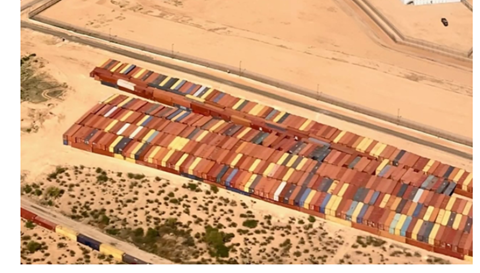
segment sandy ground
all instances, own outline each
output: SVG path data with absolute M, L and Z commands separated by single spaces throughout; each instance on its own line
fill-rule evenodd
M 79 166 L 64 166 L 64 172 L 55 172 L 55 168 L 51 168 L 48 173 L 57 173 L 54 179 L 52 175 L 36 177 L 25 177 L 22 183 L 23 189 L 28 185 L 32 190 L 27 195 L 34 200 L 38 200 L 51 208 L 75 219 L 102 228 L 108 233 L 117 229 L 119 234 L 126 228 L 133 230 L 140 228 L 144 230 L 157 226 L 162 230 L 158 245 L 158 252 L 164 257 L 177 262 L 193 263 L 197 262 L 210 263 L 215 261 L 209 256 L 207 244 L 201 240 L 206 226 L 220 226 L 221 231 L 234 236 L 225 246 L 232 247 L 228 257 L 239 263 L 330 264 L 347 263 L 364 264 L 397 264 L 452 263 L 465 263 L 461 261 L 429 254 L 423 250 L 406 247 L 374 237 L 373 241 L 368 239 L 368 234 L 317 219 L 307 219 L 305 214 L 288 210 L 260 201 L 221 190 L 217 192 L 208 185 L 176 177 L 171 180 L 155 177 L 135 176 L 135 173 L 118 172 L 118 170 L 134 170 L 117 164 L 117 172 L 100 168 Z M 246 220 L 256 221 L 256 227 L 245 225 Z M 174 221 L 176 229 L 168 229 L 166 223 Z M 59 189 L 59 195 L 51 197 L 52 189 Z M 97 179 L 102 175 L 108 177 L 106 182 L 102 182 Z M 101 157 L 91 155 L 91 164 Z M 192 241 L 191 245 L 184 243 L 188 236 Z M 121 161 L 113 159 L 105 159 L 101 161 Z M 103 221 L 104 215 L 109 218 L 108 222 Z M 157 171 L 156 175 L 163 175 Z
M 337 5 L 337 0 L 314 1 L 310 0 L 296 1 L 218 1 L 155 1 L 147 0 L 127 1 L 123 0 L 90 2 L 77 0 L 61 2 L 42 14 L 45 16 L 98 31 L 198 57 L 227 64 L 315 90 L 318 84 L 321 92 L 394 115 L 400 110 L 401 117 L 469 137 L 472 133 L 472 74 L 470 69 L 456 67 L 410 56 L 378 45 L 345 8 L 345 4 Z M 275 9 L 270 8 L 275 2 Z
M 473 38 L 473 13 L 461 3 L 450 3 L 434 5 L 424 5 L 416 6 L 403 4 L 399 1 L 371 0 L 367 0 L 395 25 L 403 35 L 459 50 L 466 52 L 472 48 Z M 450 26 L 446 27 L 441 23 L 441 18 L 446 18 Z
M 21 263 L 24 264 L 103 264 L 116 264 L 116 261 L 90 248 L 68 239 L 42 227 L 36 225 L 32 228 L 26 226 L 26 221 L 22 219 L 20 222 L 21 238 Z M 32 246 L 31 242 L 35 242 L 41 245 L 41 248 L 32 253 L 28 250 L 29 242 Z
M 353 248 L 358 237 L 368 235 L 352 229 L 346 230 L 340 226 L 317 219 L 314 224 L 315 234 L 303 231 L 305 225 L 309 223 L 305 215 L 262 202 L 251 203 L 250 199 L 227 192 L 220 191 L 217 195 L 207 195 L 208 186 L 200 186 L 201 192 L 194 193 L 181 187 L 189 180 L 149 168 L 76 150 L 62 145 L 61 136 L 76 120 L 96 102 L 117 91 L 104 87 L 87 76 L 93 66 L 101 62 L 106 58 L 121 58 L 106 52 L 59 40 L 53 37 L 22 29 L 22 54 L 34 53 L 46 60 L 45 69 L 60 82 L 67 82 L 70 87 L 65 96 L 63 102 L 52 101 L 39 105 L 22 103 L 22 118 L 26 123 L 36 119 L 35 115 L 29 115 L 29 111 L 39 111 L 48 112 L 35 133 L 21 132 L 21 166 L 24 185 L 36 183 L 41 191 L 40 196 L 31 198 L 44 200 L 46 205 L 51 199 L 53 208 L 67 214 L 80 215 L 103 207 L 112 221 L 107 228 L 119 228 L 122 222 L 129 227 L 153 225 L 158 216 L 158 221 L 175 216 L 185 225 L 189 223 L 193 233 L 204 232 L 204 222 L 194 224 L 193 214 L 214 225 L 215 220 L 225 226 L 225 230 L 235 235 L 231 243 L 240 244 L 235 246 L 238 252 L 230 254 L 240 262 L 259 262 L 266 263 L 280 259 L 284 263 L 339 263 L 342 258 L 344 263 L 370 263 L 368 257 L 372 257 L 372 263 L 427 263 L 430 255 L 419 250 L 409 250 L 400 257 L 389 257 L 398 247 L 390 248 L 390 242 L 384 245 L 388 254 L 380 247 Z M 248 209 L 259 222 L 266 223 L 265 216 L 272 215 L 271 226 L 262 229 L 268 233 L 263 235 L 259 223 L 256 229 L 260 234 L 241 236 L 237 229 L 249 229 L 242 226 L 244 219 L 240 214 L 247 214 Z M 49 181 L 44 178 L 54 170 L 57 165 L 69 164 L 69 177 L 63 174 L 59 181 Z M 279 105 L 284 109 L 297 112 L 301 115 L 310 116 L 334 126 L 340 124 L 332 119 L 306 111 L 300 111 L 291 106 Z M 185 250 L 192 260 L 207 259 L 209 254 L 204 253 L 205 245 L 196 241 L 199 253 L 189 248 Z M 372 136 L 385 142 L 412 148 L 411 144 L 371 132 Z M 96 167 L 108 170 L 107 176 L 113 179 L 103 184 L 96 183 Z M 128 180 L 127 172 L 144 174 L 151 177 L 161 177 L 161 182 L 149 177 L 145 182 Z M 55 199 L 45 198 L 51 186 L 66 190 L 62 196 Z M 422 152 L 447 160 L 455 160 L 451 156 L 423 148 Z M 176 74 L 172 71 L 139 62 L 135 63 L 141 66 L 165 73 Z M 291 245 L 285 257 L 275 257 L 281 254 L 276 249 L 289 248 L 289 244 L 280 245 L 289 237 Z M 236 202 L 237 206 L 231 206 L 232 214 L 225 206 L 225 197 Z M 354 130 L 361 134 L 368 131 L 344 123 L 345 129 Z M 258 245 L 265 239 L 261 236 L 272 236 L 273 240 L 266 246 Z M 72 165 L 84 165 L 85 169 L 75 175 Z M 206 81 L 187 75 L 178 75 L 195 81 L 204 82 Z M 231 88 L 231 92 L 246 97 L 246 93 Z M 183 198 L 179 205 L 172 204 L 170 199 Z M 290 237 L 285 230 L 289 220 L 292 229 Z M 256 255 L 263 248 L 271 256 Z M 470 164 L 472 162 L 458 160 L 457 165 Z M 251 99 L 262 100 L 259 96 L 248 95 Z M 300 233 L 304 238 L 305 244 L 301 244 Z M 285 229 L 272 230 L 275 225 Z M 237 223 L 237 227 L 228 227 L 233 222 Z M 126 57 L 122 59 L 128 62 L 134 62 Z M 167 197 L 172 191 L 175 197 Z M 375 253 L 383 253 L 384 257 L 383 262 L 380 254 Z M 189 216 L 185 211 L 186 207 L 190 212 Z M 366 251 L 371 255 L 363 256 Z M 265 104 L 272 103 L 264 99 Z M 119 178 L 117 172 L 123 172 Z M 223 88 L 215 83 L 208 83 Z M 246 209 L 241 205 L 244 201 Z M 463 261 L 451 260 L 456 263 Z M 355 253 L 362 250 L 362 254 Z

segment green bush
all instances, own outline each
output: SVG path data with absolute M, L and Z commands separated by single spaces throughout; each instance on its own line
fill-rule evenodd
M 217 186 L 213 185 L 212 184 L 210 188 L 213 193 L 218 193 L 219 190 Z
M 314 216 L 310 215 L 308 218 L 308 221 L 312 223 L 314 223 L 316 220 Z
M 250 220 L 246 220 L 243 222 L 243 226 L 250 228 L 256 228 L 258 224 L 258 221 L 256 220 L 248 219 Z
M 34 241 L 30 241 L 27 245 L 27 249 L 30 253 L 34 253 L 35 252 L 41 248 L 41 244 L 38 243 Z

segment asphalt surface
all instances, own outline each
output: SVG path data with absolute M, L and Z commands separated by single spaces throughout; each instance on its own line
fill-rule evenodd
M 153 264 L 174 264 L 172 262 L 150 253 L 141 250 L 135 246 L 111 237 L 96 229 L 88 225 L 77 222 L 59 213 L 53 212 L 50 209 L 42 207 L 22 196 L 21 199 L 21 207 L 57 224 L 67 227 L 101 242 L 109 244 L 124 252 L 148 263 Z
M 435 143 L 413 136 L 387 128 L 362 120 L 326 110 L 322 108 L 304 103 L 299 101 L 288 99 L 290 98 L 264 91 L 253 87 L 238 83 L 206 73 L 198 71 L 177 65 L 161 61 L 145 55 L 119 48 L 80 36 L 73 35 L 26 21 L 21 21 L 21 27 L 51 35 L 74 42 L 90 46 L 128 57 L 172 69 L 204 78 L 247 91 L 251 92 L 306 109 L 338 119 L 365 127 L 374 130 L 391 135 L 422 145 L 448 153 L 467 159 L 472 160 L 474 155 Z

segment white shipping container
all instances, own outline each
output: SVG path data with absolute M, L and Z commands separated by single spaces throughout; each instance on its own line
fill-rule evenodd
M 131 124 L 127 123 L 117 132 L 117 135 L 121 135 L 130 125 Z
M 140 130 L 144 128 L 145 127 L 139 126 L 130 136 L 129 138 L 133 139 L 136 135 L 137 134 L 141 131 Z
M 117 106 L 114 106 L 113 108 L 104 115 L 104 117 L 109 117 L 114 111 L 118 109 Z
M 207 87 L 205 86 L 203 86 L 192 96 L 196 97 Z
M 117 80 L 117 85 L 130 90 L 133 91 L 134 91 L 135 84 L 121 79 Z
M 275 191 L 274 196 L 274 201 L 279 201 L 279 195 L 282 191 L 286 185 L 287 183 L 284 181 L 282 181 L 282 182 L 279 186 L 277 190 Z

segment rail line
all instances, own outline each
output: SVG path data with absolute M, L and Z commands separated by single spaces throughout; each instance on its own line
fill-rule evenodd
M 216 76 L 203 72 L 162 61 L 149 56 L 144 55 L 106 44 L 79 36 L 72 35 L 53 29 L 29 22 L 21 21 L 21 27 L 51 35 L 74 42 L 90 46 L 128 57 L 152 64 L 165 67 L 171 69 L 190 74 L 227 85 L 260 95 L 302 108 L 316 112 L 341 120 L 388 134 L 419 144 L 448 153 L 467 159 L 472 160 L 474 155 L 449 147 L 428 141 L 421 138 L 387 128 L 362 120 L 345 115 L 333 112 L 320 107 L 307 104 L 299 101 L 293 100 L 281 95 L 278 95 L 249 86 L 244 84 L 238 83 Z

